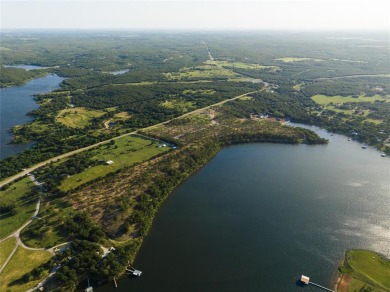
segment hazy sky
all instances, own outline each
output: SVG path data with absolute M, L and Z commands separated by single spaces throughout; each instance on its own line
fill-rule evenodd
M 251 0 L 234 0 L 230 1 L 216 0 L 203 1 L 199 0 L 164 1 L 166 0 L 145 1 L 124 0 L 126 1 L 108 0 L 93 1 L 89 0 L 61 0 L 39 1 L 1 0 L 1 28 L 131 28 L 136 29 L 140 28 L 207 29 L 269 29 L 344 30 L 357 29 L 390 31 L 390 0 L 384 0 Z

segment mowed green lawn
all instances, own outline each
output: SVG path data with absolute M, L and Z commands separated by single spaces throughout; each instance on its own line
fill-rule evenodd
M 65 179 L 59 188 L 64 191 L 73 189 L 87 182 L 106 175 L 111 172 L 114 172 L 125 167 L 128 167 L 140 162 L 147 160 L 161 153 L 168 151 L 170 147 L 158 147 L 159 142 L 135 136 L 126 136 L 116 140 L 114 145 L 109 144 L 101 145 L 98 149 L 90 150 L 94 153 L 93 160 L 97 160 L 101 162 L 101 164 L 86 169 L 82 172 Z M 105 162 L 110 160 L 114 162 L 108 166 Z
M 35 186 L 28 176 L 13 184 L 7 189 L 3 191 L 0 191 L 0 204 L 15 204 L 17 213 L 13 215 L 9 212 L 0 214 L 0 238 L 3 238 L 8 235 L 15 231 L 31 218 L 34 213 L 38 197 L 37 195 L 33 196 L 27 196 L 30 192 Z
M 34 287 L 48 275 L 44 273 L 41 278 L 26 283 L 21 279 L 26 273 L 31 272 L 34 268 L 39 266 L 47 262 L 52 256 L 49 252 L 45 251 L 38 251 L 28 250 L 23 248 L 19 246 L 16 252 L 13 256 L 8 264 L 0 275 L 0 291 L 10 291 L 14 292 L 21 291 L 25 291 Z
M 390 96 L 389 98 L 385 98 L 379 95 L 370 96 L 366 96 L 362 95 L 358 97 L 355 98 L 351 96 L 333 96 L 319 95 L 315 95 L 311 97 L 313 101 L 314 101 L 318 104 L 323 105 L 327 105 L 331 103 L 338 104 L 343 104 L 349 102 L 373 102 L 377 100 L 390 102 Z
M 9 256 L 14 248 L 16 247 L 16 239 L 15 237 L 11 237 L 5 240 L 0 243 L 0 267 L 2 266 Z
M 346 263 L 343 264 L 347 268 L 348 272 L 353 278 L 352 283 L 356 279 L 360 281 L 380 288 L 386 291 L 390 291 L 390 261 L 382 256 L 374 252 L 365 250 L 349 250 L 346 255 Z

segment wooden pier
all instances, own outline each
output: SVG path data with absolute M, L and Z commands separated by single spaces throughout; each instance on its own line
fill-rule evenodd
M 117 288 L 118 287 L 115 276 L 113 279 L 115 287 Z
M 335 291 L 328 288 L 322 286 L 318 284 L 311 282 L 308 283 L 312 285 L 313 285 L 322 289 L 327 290 L 325 291 L 335 292 Z
M 335 291 L 320 285 L 313 282 L 310 282 L 310 278 L 308 276 L 302 275 L 300 281 L 301 279 L 301 282 L 307 285 L 310 284 L 317 287 L 330 292 L 335 292 Z

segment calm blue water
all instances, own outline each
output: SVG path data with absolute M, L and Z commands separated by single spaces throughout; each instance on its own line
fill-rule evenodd
M 13 126 L 27 123 L 33 119 L 25 114 L 39 107 L 32 95 L 46 93 L 59 88 L 59 85 L 62 81 L 64 79 L 56 75 L 51 74 L 44 77 L 35 79 L 29 82 L 24 85 L 0 89 L 0 145 L 1 149 L 0 154 L 0 158 L 2 159 L 18 153 L 26 149 L 31 146 L 31 144 L 23 145 L 13 145 L 8 143 L 12 140 L 12 136 L 9 131 Z
M 347 141 L 346 137 L 336 135 L 332 136 L 321 130 L 320 135 L 331 140 L 329 145 L 321 146 L 267 144 L 251 144 L 228 147 L 219 152 L 217 156 L 176 190 L 162 207 L 149 234 L 144 243 L 135 262 L 135 267 L 143 271 L 142 277 L 135 279 L 126 278 L 118 282 L 119 289 L 110 284 L 98 291 L 303 291 L 319 291 L 317 287 L 298 287 L 295 282 L 301 274 L 309 275 L 314 282 L 331 288 L 335 278 L 338 264 L 347 249 L 354 248 L 372 249 L 390 256 L 390 159 L 380 157 L 380 153 L 372 149 L 363 150 L 360 144 Z

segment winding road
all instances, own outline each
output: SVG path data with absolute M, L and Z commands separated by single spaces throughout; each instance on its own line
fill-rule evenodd
M 11 237 L 15 237 L 17 242 L 15 247 L 10 254 L 7 259 L 4 263 L 0 268 L 0 275 L 4 269 L 15 253 L 19 245 L 21 247 L 29 250 L 33 250 L 37 251 L 38 250 L 43 251 L 45 250 L 49 252 L 53 255 L 54 255 L 54 251 L 52 249 L 38 248 L 32 248 L 25 245 L 20 238 L 20 235 L 21 231 L 35 219 L 39 212 L 40 206 L 40 199 L 39 199 L 36 205 L 35 211 L 33 215 L 29 220 L 13 233 L 6 237 L 0 240 L 0 242 L 1 242 Z
M 311 79 L 316 81 L 323 80 L 335 80 L 339 79 L 354 78 L 371 77 L 390 77 L 390 74 L 358 74 L 354 75 L 339 76 L 335 77 L 323 77 Z

